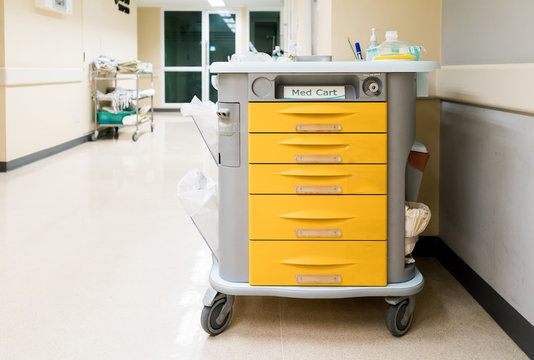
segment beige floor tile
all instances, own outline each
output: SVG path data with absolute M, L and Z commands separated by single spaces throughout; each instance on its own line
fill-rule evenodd
M 131 132 L 122 128 L 118 139 L 107 137 L 75 148 L 0 176 L 0 360 L 68 360 L 253 359 L 519 359 L 526 357 L 484 311 L 438 262 L 432 259 L 420 259 L 419 263 L 426 280 L 425 290 L 419 295 L 413 329 L 400 340 L 387 333 L 384 322 L 386 303 L 380 298 L 329 300 L 307 300 L 266 297 L 237 297 L 232 322 L 225 333 L 211 339 L 201 329 L 199 320 L 211 262 L 210 253 L 176 198 L 176 184 L 191 167 L 206 167 L 203 145 L 193 123 L 174 114 L 158 114 L 156 132 L 143 134 L 137 143 L 131 142 Z

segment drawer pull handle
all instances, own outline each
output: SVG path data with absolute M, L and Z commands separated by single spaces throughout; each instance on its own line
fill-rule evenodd
M 341 162 L 343 158 L 339 155 L 296 155 L 294 160 L 298 163 L 332 163 Z
M 348 213 L 338 212 L 331 210 L 326 210 L 311 210 L 297 211 L 280 215 L 279 217 L 284 219 L 297 220 L 343 220 L 354 219 L 354 215 Z
M 300 283 L 321 284 L 337 284 L 341 283 L 342 279 L 341 275 L 316 274 L 296 274 L 295 279 L 296 283 Z
M 282 145 L 293 146 L 319 146 L 342 147 L 346 147 L 350 145 L 344 140 L 340 138 L 334 138 L 322 136 L 320 139 L 312 134 L 307 134 L 307 135 L 300 137 L 279 141 L 278 143 Z M 308 136 L 312 136 L 311 138 Z
M 296 237 L 341 237 L 342 233 L 341 230 L 337 229 L 296 229 L 295 231 Z
M 280 172 L 277 174 L 285 176 L 304 177 L 349 177 L 353 175 L 347 172 L 338 171 L 330 170 L 325 171 L 311 170 L 299 168 L 297 169 Z
M 322 132 L 341 131 L 342 129 L 341 125 L 339 124 L 296 124 L 295 126 L 295 130 L 297 131 L 308 132 Z
M 351 110 L 340 110 L 339 108 L 335 109 L 327 109 L 323 107 L 316 107 L 304 106 L 306 107 L 298 106 L 300 107 L 295 107 L 287 109 L 282 110 L 278 110 L 278 113 L 284 114 L 297 115 L 314 115 L 318 116 L 329 115 L 338 115 L 355 114 L 359 114 L 359 111 Z
M 298 194 L 338 194 L 342 192 L 342 190 L 341 186 L 323 186 L 301 185 L 297 185 L 295 188 L 295 192 Z

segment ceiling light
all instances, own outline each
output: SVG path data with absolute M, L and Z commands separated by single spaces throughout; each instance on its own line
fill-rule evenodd
M 208 0 L 209 4 L 214 7 L 224 7 L 226 6 L 223 0 Z

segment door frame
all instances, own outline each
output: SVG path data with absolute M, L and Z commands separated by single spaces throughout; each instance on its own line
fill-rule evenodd
M 240 11 L 234 10 L 210 10 L 212 9 L 203 11 L 203 23 L 207 24 L 207 26 L 203 28 L 203 42 L 202 42 L 205 53 L 204 61 L 205 69 L 203 69 L 202 79 L 203 83 L 202 90 L 203 101 L 209 100 L 209 89 L 211 82 L 209 74 L 209 14 L 234 14 L 236 21 L 235 46 L 234 53 L 241 52 L 242 34 L 242 26 L 240 14 Z
M 247 28 L 245 32 L 245 39 L 246 49 L 243 51 L 249 51 L 250 35 L 250 12 L 280 12 L 280 22 L 279 26 L 280 36 L 280 45 L 282 49 L 288 49 L 288 42 L 286 37 L 287 29 L 287 25 L 285 22 L 285 10 L 282 6 L 282 8 L 274 6 L 254 6 L 246 9 L 246 24 Z
M 165 71 L 178 71 L 182 72 L 195 71 L 201 72 L 202 89 L 201 100 L 205 101 L 209 100 L 209 67 L 208 63 L 209 59 L 208 49 L 209 41 L 209 14 L 218 13 L 232 13 L 236 15 L 236 53 L 242 52 L 242 28 L 241 9 L 229 8 L 220 9 L 212 8 L 185 7 L 175 6 L 162 6 L 160 9 L 160 49 L 161 63 L 160 88 L 161 104 L 166 108 L 180 107 L 183 103 L 167 103 L 165 100 Z M 201 12 L 202 25 L 201 42 L 201 66 L 177 67 L 166 67 L 165 64 L 165 18 L 164 14 L 168 11 L 192 11 Z

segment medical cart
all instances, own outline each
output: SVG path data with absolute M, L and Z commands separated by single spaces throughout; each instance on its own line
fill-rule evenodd
M 140 131 L 140 125 L 150 122 L 150 129 L 152 133 L 155 128 L 153 102 L 153 94 L 147 95 L 143 95 L 140 86 L 141 78 L 149 78 L 150 82 L 150 89 L 154 88 L 153 72 L 125 73 L 119 73 L 99 72 L 91 70 L 90 75 L 90 79 L 92 83 L 92 96 L 94 103 L 94 119 L 95 129 L 91 135 L 91 141 L 97 141 L 100 128 L 111 128 L 117 136 L 120 127 L 136 127 L 131 139 L 135 142 L 139 139 Z M 113 83 L 116 90 L 120 81 L 123 82 L 130 83 L 135 82 L 134 95 L 131 100 L 135 105 L 135 110 L 131 115 L 135 115 L 137 120 L 135 124 L 124 124 L 121 122 L 108 122 L 104 123 L 100 121 L 98 113 L 101 111 L 102 103 L 108 103 L 112 101 L 108 98 L 104 99 L 98 97 L 97 92 L 100 82 L 107 84 Z M 150 114 L 143 118 L 140 113 L 141 108 L 140 103 L 144 99 L 150 99 Z M 111 117 L 116 114 L 110 114 Z
M 204 297 L 201 325 L 208 334 L 216 335 L 225 330 L 231 320 L 234 297 L 239 295 L 276 296 L 298 298 L 342 298 L 372 296 L 384 296 L 389 306 L 386 316 L 387 327 L 394 336 L 403 336 L 412 323 L 416 295 L 423 287 L 424 281 L 415 264 L 405 265 L 404 251 L 405 175 L 408 156 L 415 139 L 415 104 L 418 79 L 439 67 L 436 62 L 390 60 L 371 62 L 214 63 L 209 70 L 217 74 L 219 137 L 218 169 L 219 181 L 219 254 L 213 257 L 209 288 Z

